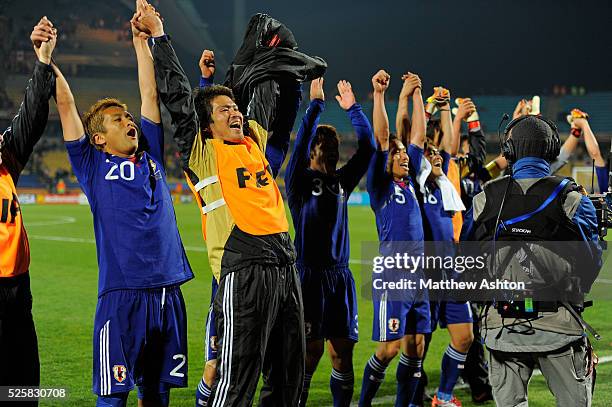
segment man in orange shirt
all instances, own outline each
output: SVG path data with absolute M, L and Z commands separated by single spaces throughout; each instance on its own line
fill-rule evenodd
M 31 37 L 38 60 L 35 65 L 32 77 L 28 83 L 22 103 L 9 128 L 0 135 L 0 386 L 38 386 L 40 381 L 39 362 L 36 333 L 31 312 L 32 302 L 28 270 L 30 257 L 28 241 L 22 220 L 15 185 L 21 172 L 25 166 L 36 142 L 40 139 L 47 122 L 49 106 L 48 102 L 53 90 L 54 76 L 51 66 L 51 55 L 56 43 L 57 31 L 46 17 L 43 17 L 34 28 Z M 37 405 L 37 401 L 30 404 Z

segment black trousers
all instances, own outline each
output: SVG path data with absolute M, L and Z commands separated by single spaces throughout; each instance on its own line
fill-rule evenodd
M 40 369 L 37 338 L 32 315 L 32 297 L 30 287 L 29 273 L 25 273 L 18 276 L 0 279 L 0 386 L 40 386 Z M 20 406 L 31 405 L 36 406 L 38 402 L 14 403 Z
M 305 365 L 305 342 L 302 299 L 299 279 L 295 265 L 282 266 L 254 264 L 247 268 L 222 274 L 213 309 L 215 313 L 218 340 L 217 375 L 211 394 L 209 406 L 214 407 L 229 406 L 244 407 L 252 405 L 260 374 L 262 374 L 264 383 L 260 393 L 260 405 L 265 407 L 274 406 L 282 407 L 297 406 L 302 387 Z

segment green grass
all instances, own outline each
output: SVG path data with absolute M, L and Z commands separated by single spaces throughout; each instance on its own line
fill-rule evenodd
M 41 359 L 41 386 L 69 387 L 70 397 L 65 401 L 43 401 L 41 405 L 81 406 L 94 404 L 95 397 L 91 392 L 92 344 L 93 319 L 97 296 L 97 264 L 91 216 L 88 206 L 22 206 L 23 214 L 30 239 L 32 260 L 30 268 L 34 301 L 34 315 L 38 334 Z M 210 274 L 205 252 L 187 249 L 187 254 L 197 278 L 183 286 L 188 313 L 189 365 L 189 388 L 172 390 L 171 401 L 172 406 L 194 406 L 194 388 L 202 374 L 204 325 L 210 297 Z M 371 340 L 372 318 L 372 303 L 363 299 L 359 302 L 360 341 L 356 346 L 354 359 L 356 386 L 354 400 L 358 397 L 363 369 L 375 346 Z M 351 207 L 349 214 L 352 244 L 352 259 L 359 259 L 362 241 L 376 241 L 376 231 L 372 214 L 368 207 Z M 612 302 L 599 302 L 586 313 L 588 321 L 599 330 L 604 339 L 595 345 L 599 356 L 612 355 Z M 175 206 L 181 234 L 186 247 L 202 248 L 204 244 L 202 240 L 199 215 L 195 205 L 182 204 Z M 328 386 L 330 369 L 329 359 L 324 356 L 312 382 L 309 400 L 309 406 L 323 406 L 332 405 Z M 443 329 L 435 333 L 425 367 L 433 386 L 438 382 L 440 358 L 448 342 L 448 335 Z M 594 406 L 612 406 L 612 363 L 601 365 L 598 371 L 598 385 Z M 555 403 L 541 376 L 533 379 L 530 388 L 530 406 L 551 406 Z M 395 393 L 395 364 L 393 364 L 379 392 L 378 396 L 389 396 Z M 458 394 L 466 406 L 471 406 L 469 394 L 459 389 Z M 87 242 L 52 241 L 52 237 L 83 239 Z M 352 265 L 356 281 L 360 287 L 360 266 Z M 67 217 L 75 218 L 73 223 L 56 222 Z M 393 402 L 388 401 L 382 406 L 392 406 Z

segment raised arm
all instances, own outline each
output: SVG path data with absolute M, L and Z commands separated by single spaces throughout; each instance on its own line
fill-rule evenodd
M 588 116 L 586 113 L 584 118 L 575 118 L 572 124 L 581 131 L 583 135 L 587 151 L 589 155 L 594 162 L 600 192 L 604 192 L 608 191 L 609 185 L 609 178 L 608 169 L 605 161 L 602 155 L 596 138 L 587 120 Z
M 372 79 L 373 89 L 374 87 L 373 98 L 373 124 L 374 134 L 378 150 L 383 151 L 388 151 L 389 147 L 389 137 L 390 133 L 388 116 L 386 111 L 385 102 L 385 92 L 389 85 L 390 77 L 384 70 L 380 70 Z
M 312 81 L 310 87 L 310 104 L 304 116 L 300 127 L 297 133 L 293 151 L 286 169 L 285 178 L 286 189 L 289 200 L 294 193 L 300 176 L 306 169 L 309 165 L 309 154 L 308 147 L 312 138 L 314 137 L 320 116 L 325 107 L 323 87 L 324 79 L 320 78 Z
M 409 108 L 410 90 L 408 86 L 407 87 L 408 82 L 404 80 L 402 88 L 399 96 L 398 103 L 398 109 L 396 115 L 396 133 L 398 138 L 406 145 L 408 144 L 410 132 L 411 125 L 410 120 Z M 402 78 L 405 78 L 405 74 Z
M 475 109 L 475 105 L 470 102 L 474 109 L 472 113 L 460 111 L 458 108 L 457 117 L 462 118 L 463 116 L 468 115 L 468 132 L 469 152 L 465 157 L 465 163 L 468 165 L 462 165 L 460 176 L 465 177 L 472 173 L 480 175 L 483 173 L 486 156 L 486 140 L 485 135 L 481 127 L 478 119 L 478 115 Z M 488 174 L 485 179 L 491 179 Z
M 2 149 L 1 153 L 14 179 L 17 180 L 18 176 L 27 163 L 35 145 L 42 135 L 47 123 L 49 108 L 49 98 L 51 97 L 54 79 L 53 71 L 50 65 L 52 53 L 55 47 L 57 36 L 57 32 L 52 23 L 44 16 L 33 29 L 30 38 L 33 43 L 38 60 L 35 64 L 33 74 L 26 87 L 23 100 L 9 127 L 3 134 Z
M 348 82 L 343 83 L 341 82 L 337 85 L 340 92 L 340 98 L 339 103 L 342 108 L 347 111 L 351 121 L 352 126 L 357 136 L 358 146 L 357 150 L 347 163 L 341 170 L 342 178 L 345 189 L 350 194 L 354 188 L 358 185 L 360 180 L 367 171 L 369 163 L 376 148 L 372 128 L 360 105 L 356 103 L 355 97 Z M 379 85 L 384 88 L 388 87 L 389 81 L 389 76 L 383 71 L 379 71 L 380 77 L 382 81 Z
M 436 101 L 440 115 L 440 124 L 443 135 L 442 139 L 440 142 L 440 149 L 450 154 L 452 154 L 454 144 L 456 143 L 458 148 L 458 137 L 456 140 L 453 130 L 452 118 L 450 108 L 450 94 L 447 92 L 443 92 Z
M 574 120 L 574 124 L 577 128 L 581 130 L 583 135 L 587 151 L 589 155 L 595 162 L 595 167 L 605 167 L 606 163 L 602 156 L 597 140 L 586 118 L 578 118 Z
M 204 49 L 198 63 L 200 69 L 201 75 L 199 83 L 199 88 L 204 88 L 213 85 L 215 70 L 216 72 L 216 66 L 214 53 L 212 50 Z
M 446 151 L 452 156 L 456 156 L 458 152 L 460 143 L 462 122 L 465 121 L 469 121 L 468 126 L 470 130 L 476 126 L 472 125 L 473 121 L 478 121 L 478 116 L 476 112 L 476 107 L 470 98 L 457 99 L 458 107 L 453 122 L 453 126 L 452 139 L 450 143 L 450 150 Z
M 154 123 L 161 123 L 161 117 L 157 90 L 155 80 L 155 76 L 153 58 L 147 42 L 149 36 L 145 31 L 145 27 L 137 20 L 145 11 L 145 5 L 140 1 L 136 1 L 136 12 L 130 21 L 133 37 L 133 44 L 137 59 L 139 88 L 141 99 L 141 116 Z
M 144 13 L 137 19 L 143 26 L 144 30 L 154 38 L 154 43 L 152 52 L 154 64 L 155 78 L 160 101 L 166 106 L 171 118 L 171 123 L 175 129 L 173 137 L 177 144 L 181 157 L 183 169 L 188 170 L 191 151 L 198 129 L 197 119 L 189 81 L 178 59 L 169 39 L 164 33 L 162 21 L 158 14 L 147 3 Z
M 57 66 L 53 64 L 53 69 L 56 76 L 56 103 L 62 127 L 64 141 L 68 142 L 80 139 L 85 133 L 83 125 L 76 107 L 75 100 L 67 81 Z
M 410 135 L 410 143 L 415 145 L 422 149 L 424 148 L 426 133 L 426 120 L 425 111 L 422 94 L 421 92 L 422 88 L 421 80 L 417 74 L 408 74 L 405 80 L 409 80 L 413 89 L 412 98 L 413 102 L 412 119 L 412 125 Z

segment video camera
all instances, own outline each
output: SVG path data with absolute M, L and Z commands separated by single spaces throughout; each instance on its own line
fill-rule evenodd
M 603 244 L 603 239 L 607 234 L 607 229 L 612 227 L 612 192 L 609 191 L 602 194 L 592 194 L 588 195 L 588 197 L 594 206 L 596 210 L 598 234 Z

